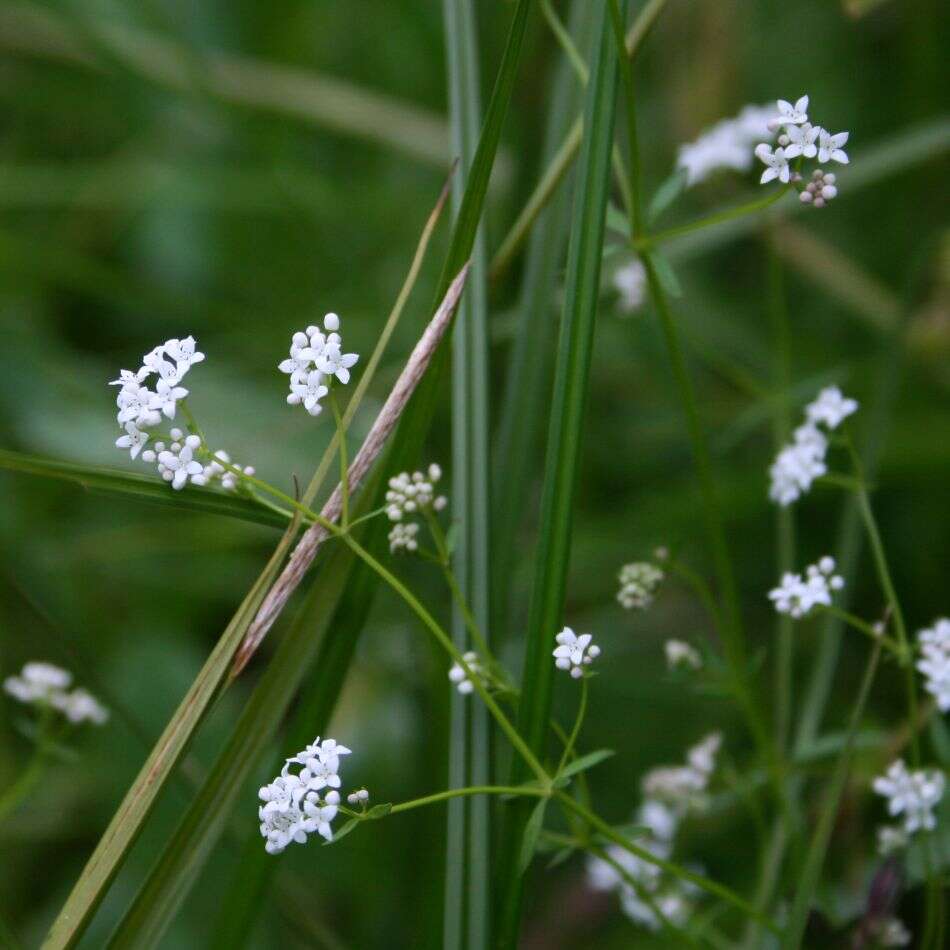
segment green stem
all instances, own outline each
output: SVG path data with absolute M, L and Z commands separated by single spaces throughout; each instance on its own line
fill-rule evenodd
M 346 431 L 339 409 L 335 389 L 331 382 L 329 397 L 336 426 L 338 438 L 340 466 L 340 481 L 342 496 L 341 527 L 345 530 L 349 527 L 349 465 L 347 456 Z
M 581 696 L 578 711 L 573 728 L 567 740 L 559 763 L 555 775 L 560 775 L 572 753 L 586 713 L 588 696 L 588 678 L 585 674 L 581 680 Z
M 45 742 L 39 740 L 26 767 L 18 779 L 0 797 L 0 821 L 15 810 L 33 788 L 41 776 L 47 758 L 47 746 Z
M 689 223 L 637 238 L 632 238 L 632 243 L 635 250 L 646 251 L 668 241 L 686 234 L 762 211 L 779 201 L 793 186 L 789 184 L 763 198 L 701 218 Z
M 743 898 L 727 887 L 670 861 L 658 857 L 648 850 L 630 841 L 591 811 L 562 791 L 555 791 L 554 796 L 568 808 L 583 818 L 605 838 L 619 845 L 629 853 L 664 870 L 677 878 L 688 881 L 710 894 L 728 903 L 749 917 L 757 920 L 775 934 L 780 935 L 782 930 L 766 915 L 759 911 Z
M 392 807 L 390 814 L 394 814 L 460 797 L 478 795 L 504 795 L 515 796 L 548 797 L 549 792 L 540 788 L 535 789 L 527 786 L 473 786 L 471 787 L 452 789 L 397 804 Z
M 450 638 L 428 611 L 406 586 L 367 551 L 349 534 L 342 534 L 343 538 L 358 557 L 362 560 L 404 600 L 454 661 L 462 668 L 494 718 L 513 746 L 536 776 L 543 787 L 549 787 L 551 778 L 483 684 L 480 678 L 469 666 Z
M 902 651 L 898 643 L 890 637 L 876 631 L 872 625 L 851 613 L 833 605 L 821 605 L 817 608 L 817 612 L 830 614 L 855 629 L 869 637 L 874 643 L 879 643 L 900 658 L 902 655 Z
M 671 571 L 679 576 L 693 591 L 708 612 L 716 630 L 720 632 L 722 625 L 721 614 L 713 593 L 709 585 L 703 577 L 679 562 L 672 558 L 667 562 Z

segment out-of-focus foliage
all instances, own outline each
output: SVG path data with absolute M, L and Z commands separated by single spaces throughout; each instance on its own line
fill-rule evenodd
M 293 331 L 333 309 L 347 318 L 347 343 L 367 353 L 381 327 L 448 165 L 429 145 L 445 127 L 445 67 L 438 4 L 410 0 L 363 0 L 359 3 L 0 3 L 0 447 L 62 459 L 119 465 L 110 379 L 164 338 L 194 333 L 209 359 L 191 372 L 192 405 L 215 440 L 277 485 L 308 476 L 329 438 L 331 426 L 285 407 L 285 378 L 275 371 Z M 950 342 L 945 221 L 938 198 L 946 176 L 937 154 L 849 194 L 848 173 L 860 173 L 862 153 L 939 119 L 941 47 L 936 0 L 880 4 L 859 18 L 829 0 L 671 2 L 637 64 L 645 174 L 653 191 L 672 171 L 676 145 L 745 104 L 809 93 L 821 118 L 852 133 L 839 196 L 829 208 L 797 216 L 794 234 L 774 236 L 786 267 L 794 379 L 803 397 L 832 378 L 866 404 L 877 392 L 882 336 L 879 308 L 907 315 L 905 380 L 887 424 L 876 502 L 909 622 L 916 629 L 950 608 L 945 579 L 950 556 Z M 278 537 L 272 528 L 87 493 L 71 485 L 0 471 L 0 676 L 37 657 L 69 667 L 115 711 L 109 726 L 78 737 L 79 760 L 59 763 L 29 801 L 0 828 L 0 914 L 28 946 L 37 946 L 141 762 Z M 619 752 L 595 772 L 600 813 L 626 820 L 646 767 L 680 760 L 683 748 L 717 724 L 740 762 L 749 749 L 730 706 L 671 684 L 661 659 L 664 638 L 702 639 L 708 621 L 684 588 L 670 584 L 647 614 L 623 613 L 614 600 L 616 569 L 667 544 L 706 571 L 689 450 L 653 314 L 620 315 L 606 290 L 597 331 L 566 622 L 596 632 L 610 663 L 593 688 L 587 737 Z M 752 232 L 683 261 L 676 309 L 692 348 L 697 385 L 710 427 L 753 651 L 775 646 L 766 591 L 774 579 L 774 514 L 766 499 L 766 467 L 772 454 L 768 401 L 746 384 L 770 385 L 766 243 Z M 331 850 L 312 846 L 287 854 L 254 944 L 386 947 L 439 945 L 444 823 L 441 808 L 374 823 Z M 384 802 L 444 787 L 444 674 L 401 604 L 381 596 L 330 732 L 355 750 L 347 774 Z M 538 147 L 558 49 L 537 17 L 489 202 L 488 239 L 494 249 L 538 178 Z M 83 945 L 102 946 L 246 697 L 265 655 L 218 707 L 119 877 Z M 570 862 L 534 880 L 525 933 L 530 946 L 629 946 L 634 932 L 612 904 L 565 899 L 580 887 L 582 865 Z M 242 811 L 166 937 L 168 948 L 204 945 L 244 837 L 257 833 L 254 786 Z M 850 789 L 829 864 L 842 886 L 823 903 L 844 916 L 860 901 L 881 807 L 858 785 Z M 753 884 L 748 813 L 734 807 L 693 824 L 690 857 L 746 893 Z M 305 110 L 293 97 L 263 108 L 269 66 L 344 81 L 372 101 L 352 100 L 341 122 Z M 354 431 L 363 433 L 426 317 L 442 251 L 433 254 Z M 801 564 L 831 549 L 840 496 L 825 490 L 797 508 Z M 672 225 L 752 192 L 755 179 L 724 175 L 688 192 L 663 220 Z M 501 381 L 518 286 L 517 267 L 491 298 L 493 379 Z M 525 617 L 536 541 L 533 489 L 514 561 L 515 629 Z M 0 789 L 11 782 L 29 754 L 12 702 L 0 705 Z M 855 688 L 864 644 L 847 642 L 825 728 L 840 728 Z M 479 4 L 483 75 L 494 75 L 511 5 Z M 173 45 L 178 82 L 160 82 L 115 35 Z M 894 729 L 902 716 L 895 669 L 887 667 L 871 697 L 868 727 Z M 206 64 L 222 52 L 247 66 L 231 95 L 223 96 Z M 804 683 L 817 646 L 814 627 L 796 628 L 796 683 Z M 881 597 L 865 563 L 856 580 L 854 608 L 874 616 Z M 404 573 L 445 614 L 449 608 L 429 571 L 412 565 Z M 448 390 L 429 456 L 448 458 Z M 552 300 L 550 330 L 536 345 L 550 353 L 559 310 Z M 375 124 L 372 95 L 384 96 L 385 128 Z M 858 777 L 880 764 L 871 752 Z

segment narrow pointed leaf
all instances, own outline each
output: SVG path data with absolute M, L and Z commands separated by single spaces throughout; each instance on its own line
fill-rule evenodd
M 569 764 L 564 769 L 560 774 L 560 778 L 566 778 L 587 770 L 606 760 L 614 755 L 616 751 L 609 749 L 600 749 L 579 757 Z

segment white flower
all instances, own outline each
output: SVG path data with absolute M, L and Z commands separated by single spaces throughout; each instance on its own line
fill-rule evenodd
M 415 552 L 418 548 L 418 542 L 416 538 L 419 531 L 419 525 L 415 523 L 396 523 L 388 534 L 388 539 L 391 553 L 395 553 L 401 550 L 409 552 Z
M 708 735 L 699 743 L 687 750 L 687 760 L 691 768 L 708 778 L 715 771 L 716 759 L 722 744 L 722 736 L 719 731 Z
M 616 598 L 625 609 L 644 609 L 652 603 L 654 593 L 664 577 L 663 571 L 648 562 L 635 562 L 624 565 L 617 576 L 621 585 Z
M 86 689 L 78 688 L 71 692 L 67 691 L 72 681 L 72 674 L 50 663 L 32 661 L 25 664 L 20 674 L 6 679 L 3 685 L 6 692 L 21 702 L 52 708 L 62 713 L 70 723 L 77 724 L 87 721 L 99 725 L 107 721 L 109 713 Z
M 877 828 L 877 851 L 882 856 L 887 856 L 895 853 L 905 848 L 909 840 L 907 833 L 900 826 L 884 825 Z
M 105 724 L 109 717 L 109 711 L 85 689 L 77 688 L 71 692 L 53 694 L 50 699 L 51 705 L 59 711 L 72 723 L 76 724 L 86 721 L 99 725 Z
M 818 150 L 815 143 L 822 129 L 806 122 L 800 125 L 789 125 L 785 133 L 790 143 L 784 146 L 784 155 L 788 159 L 800 156 L 807 158 L 812 158 L 816 156 Z
M 201 442 L 197 436 L 189 436 L 185 443 L 177 454 L 172 451 L 164 451 L 159 454 L 158 459 L 160 465 L 171 475 L 170 480 L 174 489 L 179 490 L 183 488 L 190 478 L 203 475 L 203 467 L 201 463 L 193 459 L 194 448 Z
M 835 385 L 821 390 L 817 398 L 806 407 L 806 415 L 809 421 L 814 424 L 822 423 L 832 430 L 837 428 L 843 420 L 855 412 L 859 407 L 858 402 L 851 398 L 844 397 L 840 389 Z
M 133 422 L 138 428 L 156 424 L 159 419 L 154 402 L 157 395 L 146 387 L 136 384 L 132 384 L 124 387 L 117 396 L 117 405 L 119 409 L 117 416 L 118 423 L 122 426 L 129 422 Z
M 580 678 L 583 674 L 583 667 L 592 663 L 600 654 L 600 648 L 592 643 L 592 634 L 584 634 L 577 636 L 571 628 L 566 627 L 554 637 L 558 645 L 553 652 L 556 668 L 568 671 L 573 678 Z
M 764 184 L 778 178 L 782 183 L 788 183 L 790 179 L 790 168 L 783 148 L 779 147 L 773 151 L 767 143 L 762 143 L 755 148 L 755 155 L 767 166 L 760 178 L 760 184 Z
M 307 351 L 310 345 L 310 341 L 305 333 L 299 332 L 293 334 L 289 358 L 282 361 L 277 365 L 280 371 L 291 375 L 291 382 L 298 382 L 307 375 L 311 361 L 311 354 Z
M 877 943 L 882 947 L 900 947 L 909 945 L 913 936 L 900 919 L 892 917 L 881 922 L 876 931 Z
M 329 791 L 322 800 L 313 792 L 309 793 L 303 803 L 303 810 L 306 818 L 303 824 L 303 830 L 309 833 L 316 832 L 328 841 L 332 841 L 332 830 L 330 824 L 338 813 L 338 807 L 340 800 L 339 792 Z
M 651 799 L 645 799 L 637 811 L 635 817 L 635 824 L 646 826 L 655 840 L 665 842 L 672 842 L 680 821 L 680 814 L 663 802 Z
M 619 303 L 622 310 L 629 313 L 638 309 L 644 303 L 646 284 L 646 270 L 640 259 L 634 259 L 620 268 L 614 273 L 613 282 L 615 288 L 619 294 Z
M 849 131 L 832 134 L 824 129 L 820 129 L 818 156 L 819 162 L 824 164 L 831 160 L 843 164 L 849 164 L 849 159 L 843 148 L 849 137 Z
M 192 335 L 182 339 L 171 339 L 165 342 L 165 351 L 178 365 L 179 374 L 183 375 L 186 370 L 196 363 L 203 361 L 206 357 L 203 353 L 196 351 L 196 341 Z
M 644 796 L 649 800 L 657 801 L 672 809 L 679 817 L 691 811 L 703 811 L 707 803 L 705 793 L 716 764 L 716 759 L 722 740 L 721 733 L 712 733 L 687 751 L 687 764 L 682 766 L 660 766 L 649 771 L 643 778 L 641 784 Z
M 473 682 L 459 663 L 454 663 L 448 673 L 449 680 L 456 685 L 458 692 L 464 695 L 471 694 L 475 688 Z M 478 677 L 481 673 L 478 654 L 470 651 L 463 654 L 463 658 L 473 675 Z
M 135 459 L 139 454 L 150 437 L 146 432 L 140 431 L 132 421 L 125 424 L 126 434 L 118 438 L 115 443 L 118 448 L 130 448 L 131 459 Z
M 809 490 L 813 481 L 827 473 L 825 459 L 828 447 L 828 439 L 812 424 L 805 424 L 795 430 L 793 442 L 782 448 L 769 470 L 771 482 L 769 497 L 783 506 L 789 505 Z
M 932 810 L 942 798 L 946 779 L 941 771 L 923 769 L 910 772 L 902 760 L 895 760 L 885 774 L 874 779 L 872 786 L 874 791 L 888 799 L 888 813 L 892 816 L 903 815 L 903 830 L 910 835 L 921 829 L 932 830 L 937 822 Z
M 671 670 L 681 668 L 696 670 L 702 668 L 702 658 L 698 651 L 688 643 L 678 640 L 668 640 L 665 644 L 665 653 L 668 666 Z
M 769 135 L 768 123 L 774 112 L 771 106 L 746 105 L 736 117 L 722 120 L 703 132 L 694 142 L 681 145 L 678 151 L 677 167 L 686 170 L 688 186 L 698 183 L 720 168 L 726 168 L 741 172 L 748 171 L 752 164 L 751 146 Z
M 292 380 L 290 385 L 291 393 L 287 398 L 288 403 L 295 404 L 302 402 L 308 413 L 313 416 L 317 415 L 323 410 L 320 401 L 329 391 L 327 386 L 323 385 L 323 374 L 315 369 L 297 381 Z
M 778 117 L 774 121 L 775 124 L 789 126 L 800 125 L 808 121 L 807 109 L 809 104 L 809 95 L 802 95 L 793 106 L 790 102 L 781 99 L 777 100 Z
M 317 368 L 323 373 L 329 376 L 335 376 L 341 383 L 345 384 L 349 382 L 350 376 L 349 369 L 357 363 L 359 356 L 354 353 L 342 354 L 339 343 L 328 341 L 321 356 L 316 360 Z
M 129 370 L 124 369 L 120 370 L 120 378 L 109 382 L 109 385 L 117 385 L 123 388 L 139 384 L 144 380 L 148 373 L 147 369 L 143 367 L 135 373 Z
M 8 677 L 3 684 L 6 692 L 21 702 L 29 704 L 49 704 L 54 696 L 59 694 L 70 686 L 72 676 L 69 672 L 49 663 L 32 661 L 25 664 L 19 675 Z
M 773 603 L 777 612 L 788 614 L 796 619 L 806 617 L 815 606 L 832 606 L 832 592 L 845 587 L 843 578 L 834 574 L 836 564 L 833 558 L 825 556 L 818 563 L 807 566 L 804 578 L 800 575 L 786 572 L 781 579 L 780 585 L 769 592 L 769 598 Z
M 190 392 L 186 389 L 176 385 L 172 382 L 163 378 L 158 381 L 156 387 L 157 391 L 150 400 L 150 409 L 159 410 L 169 419 L 174 419 L 178 400 L 186 398 Z
M 941 618 L 934 622 L 933 627 L 919 631 L 917 637 L 921 658 L 916 664 L 916 668 L 926 677 L 925 688 L 935 699 L 939 709 L 943 712 L 950 710 L 950 619 Z

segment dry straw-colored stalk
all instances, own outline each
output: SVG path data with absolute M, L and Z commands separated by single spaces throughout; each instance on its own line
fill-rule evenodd
M 409 399 L 425 372 L 457 308 L 471 265 L 466 264 L 452 282 L 441 304 L 413 350 L 402 372 L 348 470 L 349 493 L 355 494 L 397 423 Z M 286 565 L 262 603 L 236 654 L 231 675 L 238 675 L 256 651 L 311 565 L 321 544 L 330 534 L 323 524 L 314 524 L 305 533 L 290 556 Z M 321 511 L 321 517 L 326 521 L 336 524 L 342 511 L 343 485 L 339 483 Z

